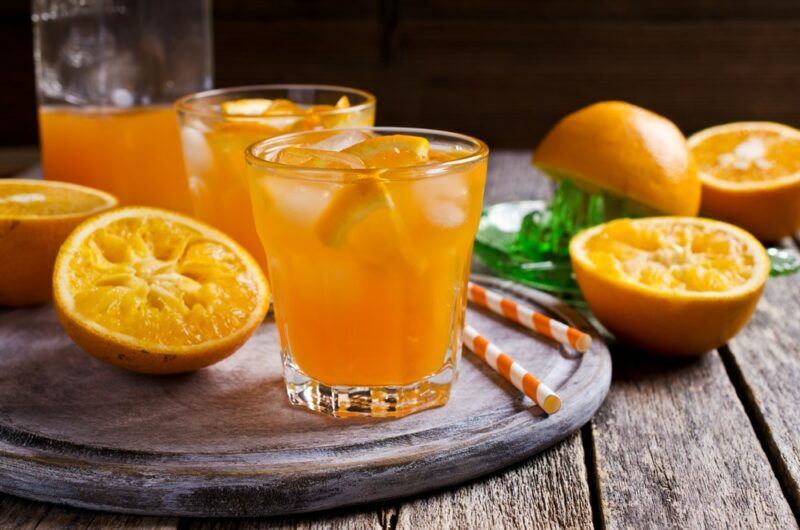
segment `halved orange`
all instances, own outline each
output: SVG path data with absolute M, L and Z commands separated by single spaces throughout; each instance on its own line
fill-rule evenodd
M 72 230 L 85 219 L 97 213 L 117 206 L 118 202 L 116 198 L 104 192 L 83 186 L 53 181 L 25 179 L 0 179 L 0 306 L 24 306 L 45 303 L 51 298 L 51 279 L 54 263 L 60 246 Z
M 54 301 L 59 318 L 67 333 L 80 347 L 97 358 L 133 371 L 158 374 L 192 371 L 214 363 L 234 353 L 255 330 L 265 317 L 269 302 L 268 286 L 260 267 L 248 253 L 229 237 L 205 224 L 175 213 L 144 207 L 128 207 L 101 214 L 82 223 L 64 243 L 58 255 L 53 276 Z
M 620 219 L 582 231 L 573 238 L 570 245 L 570 254 L 576 278 L 589 307 L 598 320 L 620 339 L 650 352 L 673 356 L 697 355 L 724 344 L 742 328 L 753 313 L 769 274 L 769 259 L 763 247 L 752 235 L 733 225 L 708 219 L 685 217 L 654 217 L 638 219 Z
M 733 223 L 746 229 L 762 240 L 775 241 L 800 230 L 800 131 L 782 124 L 766 122 L 739 122 L 709 128 L 690 136 L 689 143 L 700 174 L 703 187 L 701 210 L 705 215 Z

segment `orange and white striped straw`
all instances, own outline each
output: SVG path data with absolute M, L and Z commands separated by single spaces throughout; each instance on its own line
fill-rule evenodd
M 580 352 L 585 352 L 590 348 L 592 341 L 591 336 L 575 328 L 535 311 L 529 307 L 504 297 L 498 293 L 484 288 L 469 281 L 468 286 L 468 299 L 475 303 L 541 334 L 560 343 L 571 347 Z
M 548 414 L 553 414 L 561 408 L 561 398 L 545 384 L 540 381 L 532 374 L 480 334 L 472 326 L 464 325 L 463 340 L 468 349 L 474 353 L 493 369 L 535 402 Z

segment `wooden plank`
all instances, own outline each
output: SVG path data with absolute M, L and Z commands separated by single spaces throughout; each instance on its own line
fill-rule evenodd
M 160 518 L 93 512 L 51 505 L 0 494 L 0 528 L 54 530 L 66 528 L 97 529 L 108 529 L 173 530 L 178 527 L 178 518 Z
M 800 124 L 800 111 L 795 102 L 800 76 L 800 63 L 793 58 L 800 43 L 800 4 L 783 0 L 736 2 L 636 2 L 632 0 L 548 2 L 546 6 L 521 0 L 500 3 L 483 0 L 464 2 L 382 2 L 397 9 L 379 9 L 377 3 L 267 2 L 228 1 L 215 3 L 216 83 L 221 86 L 270 82 L 338 83 L 370 89 L 378 95 L 378 123 L 435 127 L 472 133 L 497 146 L 532 147 L 555 120 L 578 107 L 602 98 L 626 99 L 664 113 L 689 132 L 717 123 L 745 119 L 767 119 Z M 31 40 L 25 4 L 0 19 L 0 46 L 8 51 L 5 63 L 8 81 L 0 86 L 0 120 L 13 126 L 0 129 L 0 144 L 29 144 L 37 141 Z
M 550 126 L 563 115 L 591 102 L 606 99 L 621 99 L 637 103 L 670 117 L 688 133 L 718 123 L 743 119 L 765 119 L 800 124 L 800 110 L 792 105 L 800 77 L 800 64 L 788 59 L 800 43 L 800 36 L 793 21 L 697 20 L 669 22 L 651 22 L 517 19 L 451 20 L 446 24 L 434 17 L 400 21 L 391 62 L 377 87 L 379 122 L 423 125 L 435 128 L 454 129 L 481 137 L 492 145 L 532 148 Z
M 0 528 L 13 528 L 23 530 L 34 529 L 49 510 L 51 505 L 17 498 L 0 493 Z
M 752 321 L 721 353 L 725 357 L 733 380 L 739 386 L 740 394 L 760 435 L 796 516 L 800 516 L 800 423 L 796 413 L 800 396 L 800 329 L 800 276 L 770 278 Z
M 199 520 L 186 519 L 181 522 L 181 530 L 255 530 L 264 529 L 287 530 L 355 530 L 382 529 L 389 528 L 387 515 L 393 510 L 389 508 L 375 508 L 370 509 L 324 512 L 308 515 L 254 519 L 222 520 Z
M 433 528 L 440 529 L 481 528 L 591 528 L 592 522 L 589 490 L 580 433 L 576 433 L 566 441 L 514 468 L 464 486 L 406 502 L 400 506 L 397 518 L 397 529 Z
M 38 162 L 39 158 L 39 148 L 31 145 L 30 147 L 0 147 L 0 177 L 11 176 L 25 169 L 30 167 Z
M 796 524 L 790 508 L 716 351 L 710 352 L 701 358 L 684 362 L 657 360 L 640 352 L 618 347 L 615 351 L 614 381 L 606 402 L 592 422 L 592 434 L 603 521 L 608 528 L 659 528 L 792 527 Z
M 484 201 L 484 206 L 501 202 L 531 199 L 549 199 L 553 192 L 553 183 L 539 171 L 534 169 L 531 163 L 531 152 L 527 150 L 499 149 L 491 151 Z
M 744 19 L 800 19 L 800 4 L 787 0 L 747 0 L 736 2 L 721 0 L 672 0 L 668 2 L 638 2 L 634 0 L 606 0 L 591 2 L 583 0 L 562 0 L 544 3 L 525 0 L 461 0 L 457 2 L 446 0 L 402 0 L 400 6 L 402 17 L 444 19 L 467 18 L 471 19 L 534 18 L 541 20 L 562 20 L 566 19 L 591 20 L 659 20 L 663 21 L 712 19 L 717 20 Z
M 0 47 L 3 51 L 3 81 L 0 85 L 0 121 L 3 125 L 0 129 L 0 145 L 28 145 L 38 142 L 38 136 L 32 38 L 30 22 L 30 11 L 31 3 L 25 3 L 25 7 L 28 11 L 25 16 L 4 17 L 0 19 Z

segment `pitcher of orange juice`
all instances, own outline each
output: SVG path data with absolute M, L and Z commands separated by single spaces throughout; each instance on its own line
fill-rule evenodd
M 212 65 L 210 23 L 210 0 L 183 0 L 172 2 L 157 0 L 100 0 L 89 2 L 70 0 L 35 0 L 33 4 L 34 44 L 44 178 L 83 184 L 107 191 L 117 196 L 123 204 L 151 205 L 186 212 L 191 210 L 176 116 L 172 104 L 179 96 L 212 87 Z

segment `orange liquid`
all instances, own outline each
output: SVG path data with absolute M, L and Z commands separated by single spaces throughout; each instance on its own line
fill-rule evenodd
M 396 219 L 386 207 L 373 211 L 350 228 L 344 243 L 338 247 L 324 244 L 314 226 L 333 196 L 347 184 L 289 179 L 252 168 L 255 218 L 268 257 L 275 312 L 283 348 L 307 376 L 330 385 L 408 385 L 438 372 L 460 354 L 458 350 L 466 302 L 465 292 L 473 239 L 479 220 L 486 169 L 484 160 L 441 176 L 412 180 L 384 182 L 396 211 L 409 237 L 398 236 Z
M 125 205 L 149 205 L 189 213 L 191 207 L 180 142 L 176 112 L 170 107 L 150 107 L 127 110 L 107 109 L 73 109 L 62 107 L 46 107 L 40 109 L 39 116 L 43 170 L 46 179 L 76 183 L 104 190 L 114 195 Z
M 281 134 L 303 130 L 304 121 L 295 126 L 281 126 L 278 120 L 286 118 L 266 118 L 246 121 L 216 120 L 204 123 L 197 118 L 184 118 L 181 127 L 182 140 L 195 216 L 230 235 L 253 255 L 266 271 L 266 260 L 263 247 L 256 231 L 245 168 L 245 150 L 250 144 Z M 346 122 L 339 123 L 337 127 L 370 127 L 374 120 L 374 108 L 358 113 L 354 113 Z

